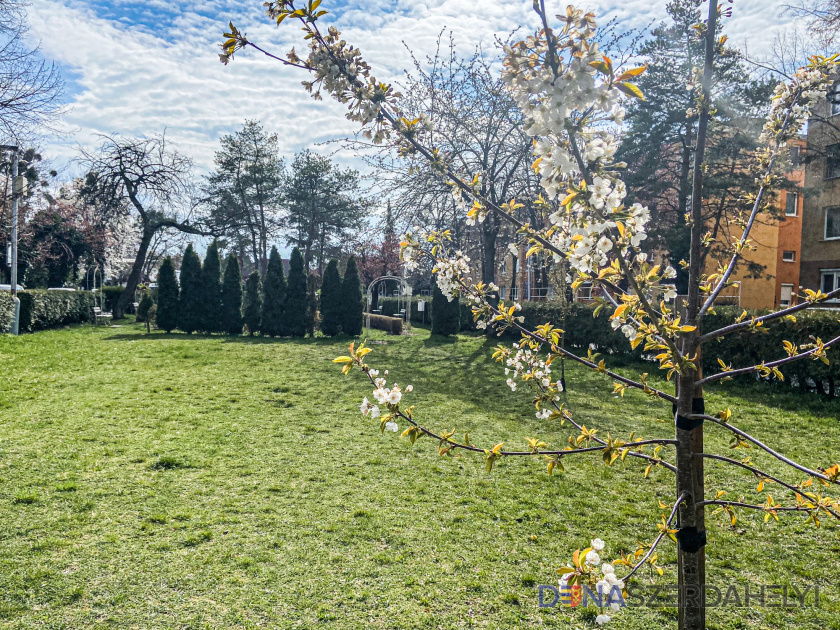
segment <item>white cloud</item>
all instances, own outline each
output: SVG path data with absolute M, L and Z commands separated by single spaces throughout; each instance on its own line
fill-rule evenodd
M 46 149 L 61 161 L 72 159 L 76 142 L 86 146 L 96 142 L 96 133 L 116 133 L 134 136 L 155 134 L 166 128 L 171 139 L 203 168 L 210 168 L 219 137 L 239 127 L 245 119 L 258 119 L 279 135 L 281 150 L 287 155 L 318 142 L 340 137 L 354 130 L 339 106 L 331 101 L 313 101 L 300 86 L 303 74 L 251 52 L 240 53 L 231 65 L 222 67 L 217 58 L 222 29 L 230 18 L 251 37 L 281 54 L 293 45 L 302 50 L 298 29 L 287 25 L 275 29 L 261 13 L 262 0 L 224 0 L 179 2 L 112 0 L 107 11 L 97 16 L 93 6 L 76 0 L 33 0 L 29 16 L 33 32 L 42 42 L 43 53 L 69 70 L 74 82 L 66 128 L 77 131 L 72 138 L 54 142 Z M 353 0 L 338 12 L 339 25 L 348 40 L 359 46 L 381 79 L 394 80 L 412 65 L 403 40 L 421 57 L 434 53 L 439 32 L 445 28 L 451 29 L 465 54 L 479 44 L 486 46 L 521 24 L 528 30 L 536 23 L 528 0 L 513 5 L 496 0 L 361 1 Z M 743 0 L 736 5 L 726 28 L 733 42 L 748 41 L 752 51 L 767 50 L 775 33 L 787 26 L 778 17 L 786 0 Z M 597 0 L 590 5 L 637 27 L 664 18 L 664 1 L 627 0 L 618 5 L 613 1 Z M 154 15 L 175 16 L 155 27 Z M 131 11 L 141 5 L 143 17 Z

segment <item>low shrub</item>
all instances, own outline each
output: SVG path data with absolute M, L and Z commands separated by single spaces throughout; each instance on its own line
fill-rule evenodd
M 21 301 L 20 316 L 20 332 L 31 332 L 89 320 L 94 302 L 93 296 L 90 292 L 82 291 L 65 291 L 25 290 L 17 294 Z
M 391 334 L 397 335 L 402 334 L 403 326 L 403 322 L 402 318 L 373 314 L 365 314 L 369 319 L 371 328 L 388 331 Z

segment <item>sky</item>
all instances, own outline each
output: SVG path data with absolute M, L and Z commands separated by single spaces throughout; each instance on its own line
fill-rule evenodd
M 67 113 L 62 122 L 63 135 L 48 140 L 42 150 L 70 172 L 79 146 L 94 147 L 99 133 L 139 137 L 165 132 L 169 140 L 182 152 L 192 157 L 201 172 L 213 167 L 213 155 L 222 136 L 238 129 L 245 120 L 258 120 L 278 135 L 281 152 L 288 157 L 307 147 L 346 136 L 355 129 L 339 105 L 329 100 L 315 101 L 302 88 L 303 73 L 249 51 L 240 53 L 228 67 L 218 62 L 220 36 L 230 20 L 251 40 L 281 55 L 294 46 L 305 51 L 300 29 L 288 23 L 276 28 L 263 13 L 263 0 L 31 0 L 29 19 L 32 37 L 39 41 L 44 56 L 58 64 L 66 80 Z M 348 41 L 359 47 L 378 79 L 397 80 L 412 64 L 406 44 L 420 57 L 435 53 L 437 37 L 444 28 L 452 30 L 459 49 L 468 54 L 477 46 L 492 47 L 495 36 L 504 36 L 515 28 L 530 30 L 536 24 L 530 0 L 323 0 L 322 5 Z M 775 35 L 789 27 L 789 17 L 780 15 L 787 0 L 735 0 L 725 28 L 731 43 L 748 45 L 752 54 L 768 53 Z M 626 27 L 641 27 L 664 18 L 665 0 L 591 0 L 584 6 L 595 10 L 601 22 L 615 16 Z M 338 153 L 340 162 L 352 164 L 351 155 Z M 334 145 L 314 147 L 328 153 L 338 148 Z M 556 3 L 557 12 L 565 8 L 566 1 Z

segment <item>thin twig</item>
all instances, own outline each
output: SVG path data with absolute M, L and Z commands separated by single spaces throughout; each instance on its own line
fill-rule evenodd
M 721 372 L 695 382 L 695 386 L 699 386 L 733 376 L 757 372 L 763 368 L 773 368 L 795 361 L 809 357 L 819 350 L 819 348 L 814 348 L 806 352 L 797 354 L 771 362 L 753 366 Z M 823 344 L 822 349 L 828 349 L 840 341 L 840 335 Z

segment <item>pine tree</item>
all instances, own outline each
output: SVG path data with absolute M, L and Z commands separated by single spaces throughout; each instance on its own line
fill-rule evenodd
M 306 323 L 307 317 L 306 310 L 307 288 L 307 281 L 303 257 L 299 249 L 295 248 L 291 253 L 286 304 L 287 312 L 286 322 L 288 335 L 296 337 L 303 337 L 306 332 Z
M 221 293 L 221 322 L 223 331 L 232 335 L 239 335 L 242 331 L 242 282 L 239 262 L 235 254 L 230 253 L 227 258 Z
M 218 249 L 218 242 L 214 239 L 207 249 L 201 275 L 203 311 L 202 311 L 201 330 L 207 333 L 222 332 L 221 264 Z
M 242 317 L 244 325 L 248 328 L 249 334 L 252 335 L 260 330 L 260 325 L 262 305 L 262 284 L 259 272 L 255 270 L 248 276 L 245 287 L 245 292 L 242 310 Z
M 150 325 L 151 323 L 150 312 L 155 304 L 151 296 L 148 292 L 144 292 L 140 300 L 137 310 L 136 321 L 146 324 L 147 332 L 150 332 Z
M 321 287 L 320 301 L 321 331 L 328 336 L 334 336 L 340 332 L 342 320 L 342 280 L 339 273 L 337 260 L 331 259 L 325 270 Z
M 270 254 L 266 273 L 263 283 L 261 322 L 261 331 L 263 335 L 274 336 L 287 335 L 286 316 L 287 287 L 284 275 L 282 259 L 277 249 L 273 247 Z
M 182 259 L 180 279 L 181 289 L 181 296 L 179 306 L 179 328 L 188 334 L 200 329 L 203 321 L 203 311 L 205 307 L 203 303 L 202 278 L 202 269 L 200 259 L 190 243 L 185 251 Z
M 158 272 L 157 305 L 156 323 L 158 328 L 162 329 L 169 333 L 178 326 L 180 305 L 179 304 L 179 289 L 174 267 L 171 259 L 168 255 L 161 265 Z
M 459 301 L 457 297 L 450 301 L 446 297 L 435 282 L 433 291 L 432 310 L 432 334 L 445 336 L 457 334 L 459 330 L 459 320 L 460 312 Z
M 316 274 L 310 273 L 307 278 L 307 303 L 306 312 L 307 316 L 306 321 L 306 335 L 310 337 L 314 337 L 318 308 L 318 303 L 317 294 L 319 277 Z
M 351 256 L 347 262 L 341 289 L 341 328 L 344 333 L 353 336 L 361 335 L 364 308 L 361 283 L 355 257 Z

